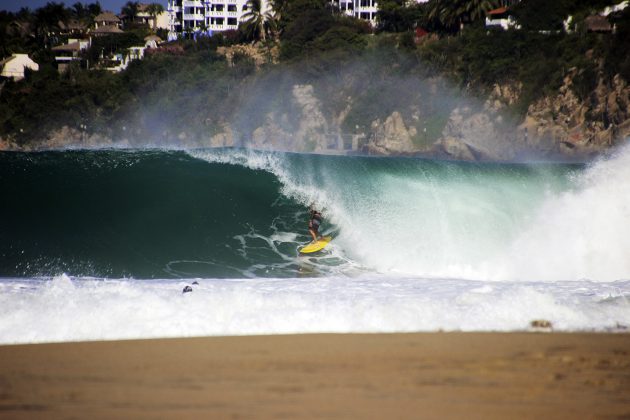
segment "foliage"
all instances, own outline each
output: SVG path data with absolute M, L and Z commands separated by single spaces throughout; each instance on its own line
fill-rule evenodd
M 263 9 L 263 0 L 248 0 L 247 5 L 247 12 L 243 14 L 241 27 L 247 39 L 264 42 L 271 34 L 275 32 L 276 25 L 274 16 L 269 12 L 265 12 Z
M 119 34 L 114 34 L 93 38 L 92 43 L 86 54 L 86 58 L 92 63 L 96 63 L 101 58 L 106 58 L 115 54 L 125 54 L 130 47 L 144 44 L 144 38 L 148 32 L 141 30 L 130 31 Z
M 385 0 L 379 2 L 379 10 L 377 13 L 377 28 L 379 32 L 403 32 L 412 30 L 419 26 L 424 26 L 428 18 L 427 8 L 420 4 L 415 4 L 411 6 L 407 6 L 407 2 L 403 0 Z
M 486 12 L 495 8 L 502 4 L 501 0 L 430 0 L 427 5 L 428 9 L 428 16 L 429 20 L 438 22 L 440 26 L 449 31 L 454 33 L 460 30 L 464 23 L 472 23 L 484 20 Z
M 600 77 L 608 83 L 617 73 L 630 82 L 630 10 L 611 18 L 618 28 L 614 34 L 570 33 L 539 33 L 557 28 L 568 15 L 585 16 L 610 1 L 560 0 L 556 2 L 524 0 L 514 9 L 526 30 L 490 30 L 479 25 L 486 10 L 500 3 L 487 1 L 431 0 L 427 3 L 409 6 L 401 0 L 382 0 L 377 36 L 371 35 L 371 28 L 363 21 L 338 15 L 327 0 L 273 0 L 273 16 L 255 12 L 253 7 L 243 31 L 229 31 L 178 42 L 133 63 L 121 74 L 84 70 L 74 65 L 63 76 L 57 73 L 50 48 L 55 32 L 55 19 L 88 18 L 101 9 L 98 3 L 85 6 L 78 3 L 67 10 L 54 2 L 35 12 L 26 9 L 16 13 L 0 12 L 0 51 L 4 56 L 14 52 L 29 52 L 40 64 L 40 71 L 29 73 L 26 80 L 18 83 L 7 81 L 0 93 L 0 137 L 10 136 L 22 143 L 45 138 L 49 132 L 64 125 L 121 138 L 169 139 L 184 131 L 202 137 L 221 131 L 223 123 L 242 113 L 246 129 L 263 125 L 266 114 L 260 111 L 261 101 L 283 110 L 287 105 L 285 96 L 295 84 L 314 84 L 326 111 L 338 116 L 348 105 L 348 97 L 352 97 L 352 106 L 343 122 L 346 133 L 368 132 L 371 121 L 384 120 L 395 110 L 410 109 L 413 104 L 423 103 L 422 123 L 413 139 L 417 145 L 429 145 L 442 133 L 451 104 L 437 100 L 420 81 L 428 75 L 447 75 L 461 89 L 484 95 L 497 83 L 521 83 L 522 90 L 517 110 L 523 112 L 533 100 L 556 91 L 568 73 L 574 74 L 573 89 L 581 99 L 588 99 Z M 266 40 L 268 45 L 279 43 L 281 63 L 257 69 L 251 56 L 236 53 L 229 65 L 216 49 L 254 39 Z M 129 46 L 142 45 L 146 30 L 137 30 L 95 39 L 87 55 L 91 63 L 102 56 L 125 51 Z M 416 46 L 412 31 L 418 26 L 444 36 Z M 288 124 L 297 125 L 289 111 Z M 460 30 L 461 22 L 471 23 Z M 444 5 L 452 6 L 446 14 Z

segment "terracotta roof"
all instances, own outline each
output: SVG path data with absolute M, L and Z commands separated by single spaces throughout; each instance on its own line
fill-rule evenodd
M 61 21 L 59 25 L 61 29 L 72 30 L 83 30 L 87 29 L 87 25 L 84 23 L 74 19 L 65 23 Z
M 80 42 L 72 42 L 74 43 L 65 44 L 56 46 L 51 49 L 54 51 L 79 51 L 80 49 Z
M 501 8 L 494 9 L 487 12 L 487 15 L 498 15 L 505 14 L 508 10 L 508 8 L 506 7 L 499 7 Z
M 97 34 L 101 33 L 103 34 L 124 33 L 121 29 L 116 26 L 112 25 L 106 25 L 92 30 L 91 32 Z
M 593 15 L 586 18 L 585 21 L 587 28 L 587 30 L 595 32 L 608 32 L 612 31 L 612 26 L 605 16 Z
M 415 36 L 419 38 L 424 36 L 428 35 L 428 33 L 425 29 L 421 28 L 416 28 L 415 31 Z
M 114 14 L 110 12 L 104 12 L 95 17 L 94 20 L 96 22 L 110 22 L 119 23 L 120 19 Z

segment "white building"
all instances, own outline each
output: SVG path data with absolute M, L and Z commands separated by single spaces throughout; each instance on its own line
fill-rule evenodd
M 338 0 L 338 8 L 345 14 L 356 18 L 368 21 L 375 27 L 376 22 L 376 14 L 378 11 L 377 0 Z
M 67 44 L 58 45 L 52 48 L 53 53 L 55 54 L 55 58 L 59 72 L 62 73 L 67 69 L 72 62 L 82 62 L 81 52 L 87 50 L 91 44 L 91 39 L 81 39 L 69 38 Z
M 247 0 L 222 0 L 217 1 L 203 0 L 169 0 L 167 12 L 169 13 L 169 38 L 173 39 L 185 32 L 194 31 L 215 31 L 236 30 L 243 15 L 247 13 Z M 269 6 L 265 0 L 262 0 L 263 10 L 267 10 Z
M 243 15 L 247 13 L 247 0 L 169 0 L 167 11 L 169 15 L 169 40 L 175 39 L 185 32 L 196 31 L 215 31 L 236 30 L 241 20 Z M 368 21 L 374 26 L 376 22 L 376 14 L 378 10 L 377 0 L 336 0 L 331 3 L 344 14 Z M 270 5 L 266 0 L 262 0 L 262 7 L 264 11 L 269 11 Z M 414 0 L 422 3 L 428 0 Z
M 23 80 L 25 76 L 25 69 L 29 69 L 35 71 L 39 70 L 39 65 L 31 59 L 29 58 L 27 54 L 13 54 L 12 56 L 0 61 L 0 76 L 13 79 L 15 81 Z
M 126 69 L 131 62 L 135 60 L 139 60 L 144 58 L 146 47 L 137 46 L 128 48 L 126 54 L 115 54 L 109 62 L 109 66 L 105 67 L 105 69 L 111 72 L 116 73 L 120 72 Z
M 360 19 L 368 21 L 374 26 L 376 25 L 376 15 L 378 11 L 378 4 L 377 0 L 336 0 L 332 2 L 345 14 Z M 430 0 L 409 0 L 405 3 L 409 6 L 416 4 L 428 2 Z
M 508 7 L 503 6 L 499 8 L 491 10 L 486 13 L 485 23 L 485 27 L 498 26 L 504 29 L 504 30 L 508 30 L 512 28 L 516 29 L 520 29 L 520 26 L 511 14 Z

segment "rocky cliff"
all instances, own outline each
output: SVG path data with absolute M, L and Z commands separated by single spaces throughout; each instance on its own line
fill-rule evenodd
M 280 93 L 274 104 L 259 110 L 258 125 L 245 127 L 236 120 L 222 121 L 211 130 L 195 128 L 184 129 L 165 141 L 184 147 L 223 147 L 242 146 L 269 150 L 326 153 L 366 153 L 376 155 L 420 155 L 465 160 L 513 160 L 526 157 L 584 159 L 606 150 L 630 135 L 630 85 L 618 75 L 607 85 L 601 76 L 596 88 L 582 100 L 576 95 L 574 80 L 579 71 L 571 69 L 555 95 L 543 97 L 530 105 L 525 116 L 519 119 L 509 110 L 520 98 L 520 84 L 496 85 L 484 102 L 468 99 L 444 101 L 444 80 L 428 81 L 428 88 L 411 93 L 399 92 L 400 98 L 393 101 L 393 110 L 364 122 L 348 133 L 347 118 L 361 105 L 362 98 L 353 97 L 341 87 L 337 95 L 344 100 L 334 108 L 322 85 L 297 83 Z M 38 143 L 20 148 L 9 140 L 0 141 L 0 150 L 31 149 L 51 149 L 69 147 L 139 146 L 143 144 L 141 130 L 128 130 L 126 135 L 112 140 L 112 135 L 88 133 L 63 126 Z M 385 108 L 376 103 L 375 109 Z

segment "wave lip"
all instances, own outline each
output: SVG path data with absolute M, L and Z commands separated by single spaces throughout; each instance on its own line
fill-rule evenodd
M 630 278 L 630 184 L 630 146 L 622 149 L 614 156 L 595 162 L 588 167 L 552 164 L 470 164 L 409 159 L 311 156 L 238 150 L 190 152 L 192 156 L 208 162 L 238 165 L 271 173 L 279 180 L 284 195 L 304 206 L 314 203 L 326 210 L 325 215 L 338 231 L 334 242 L 348 257 L 364 267 L 380 272 L 422 277 L 471 279 L 501 281 L 569 281 L 576 280 L 611 281 Z

